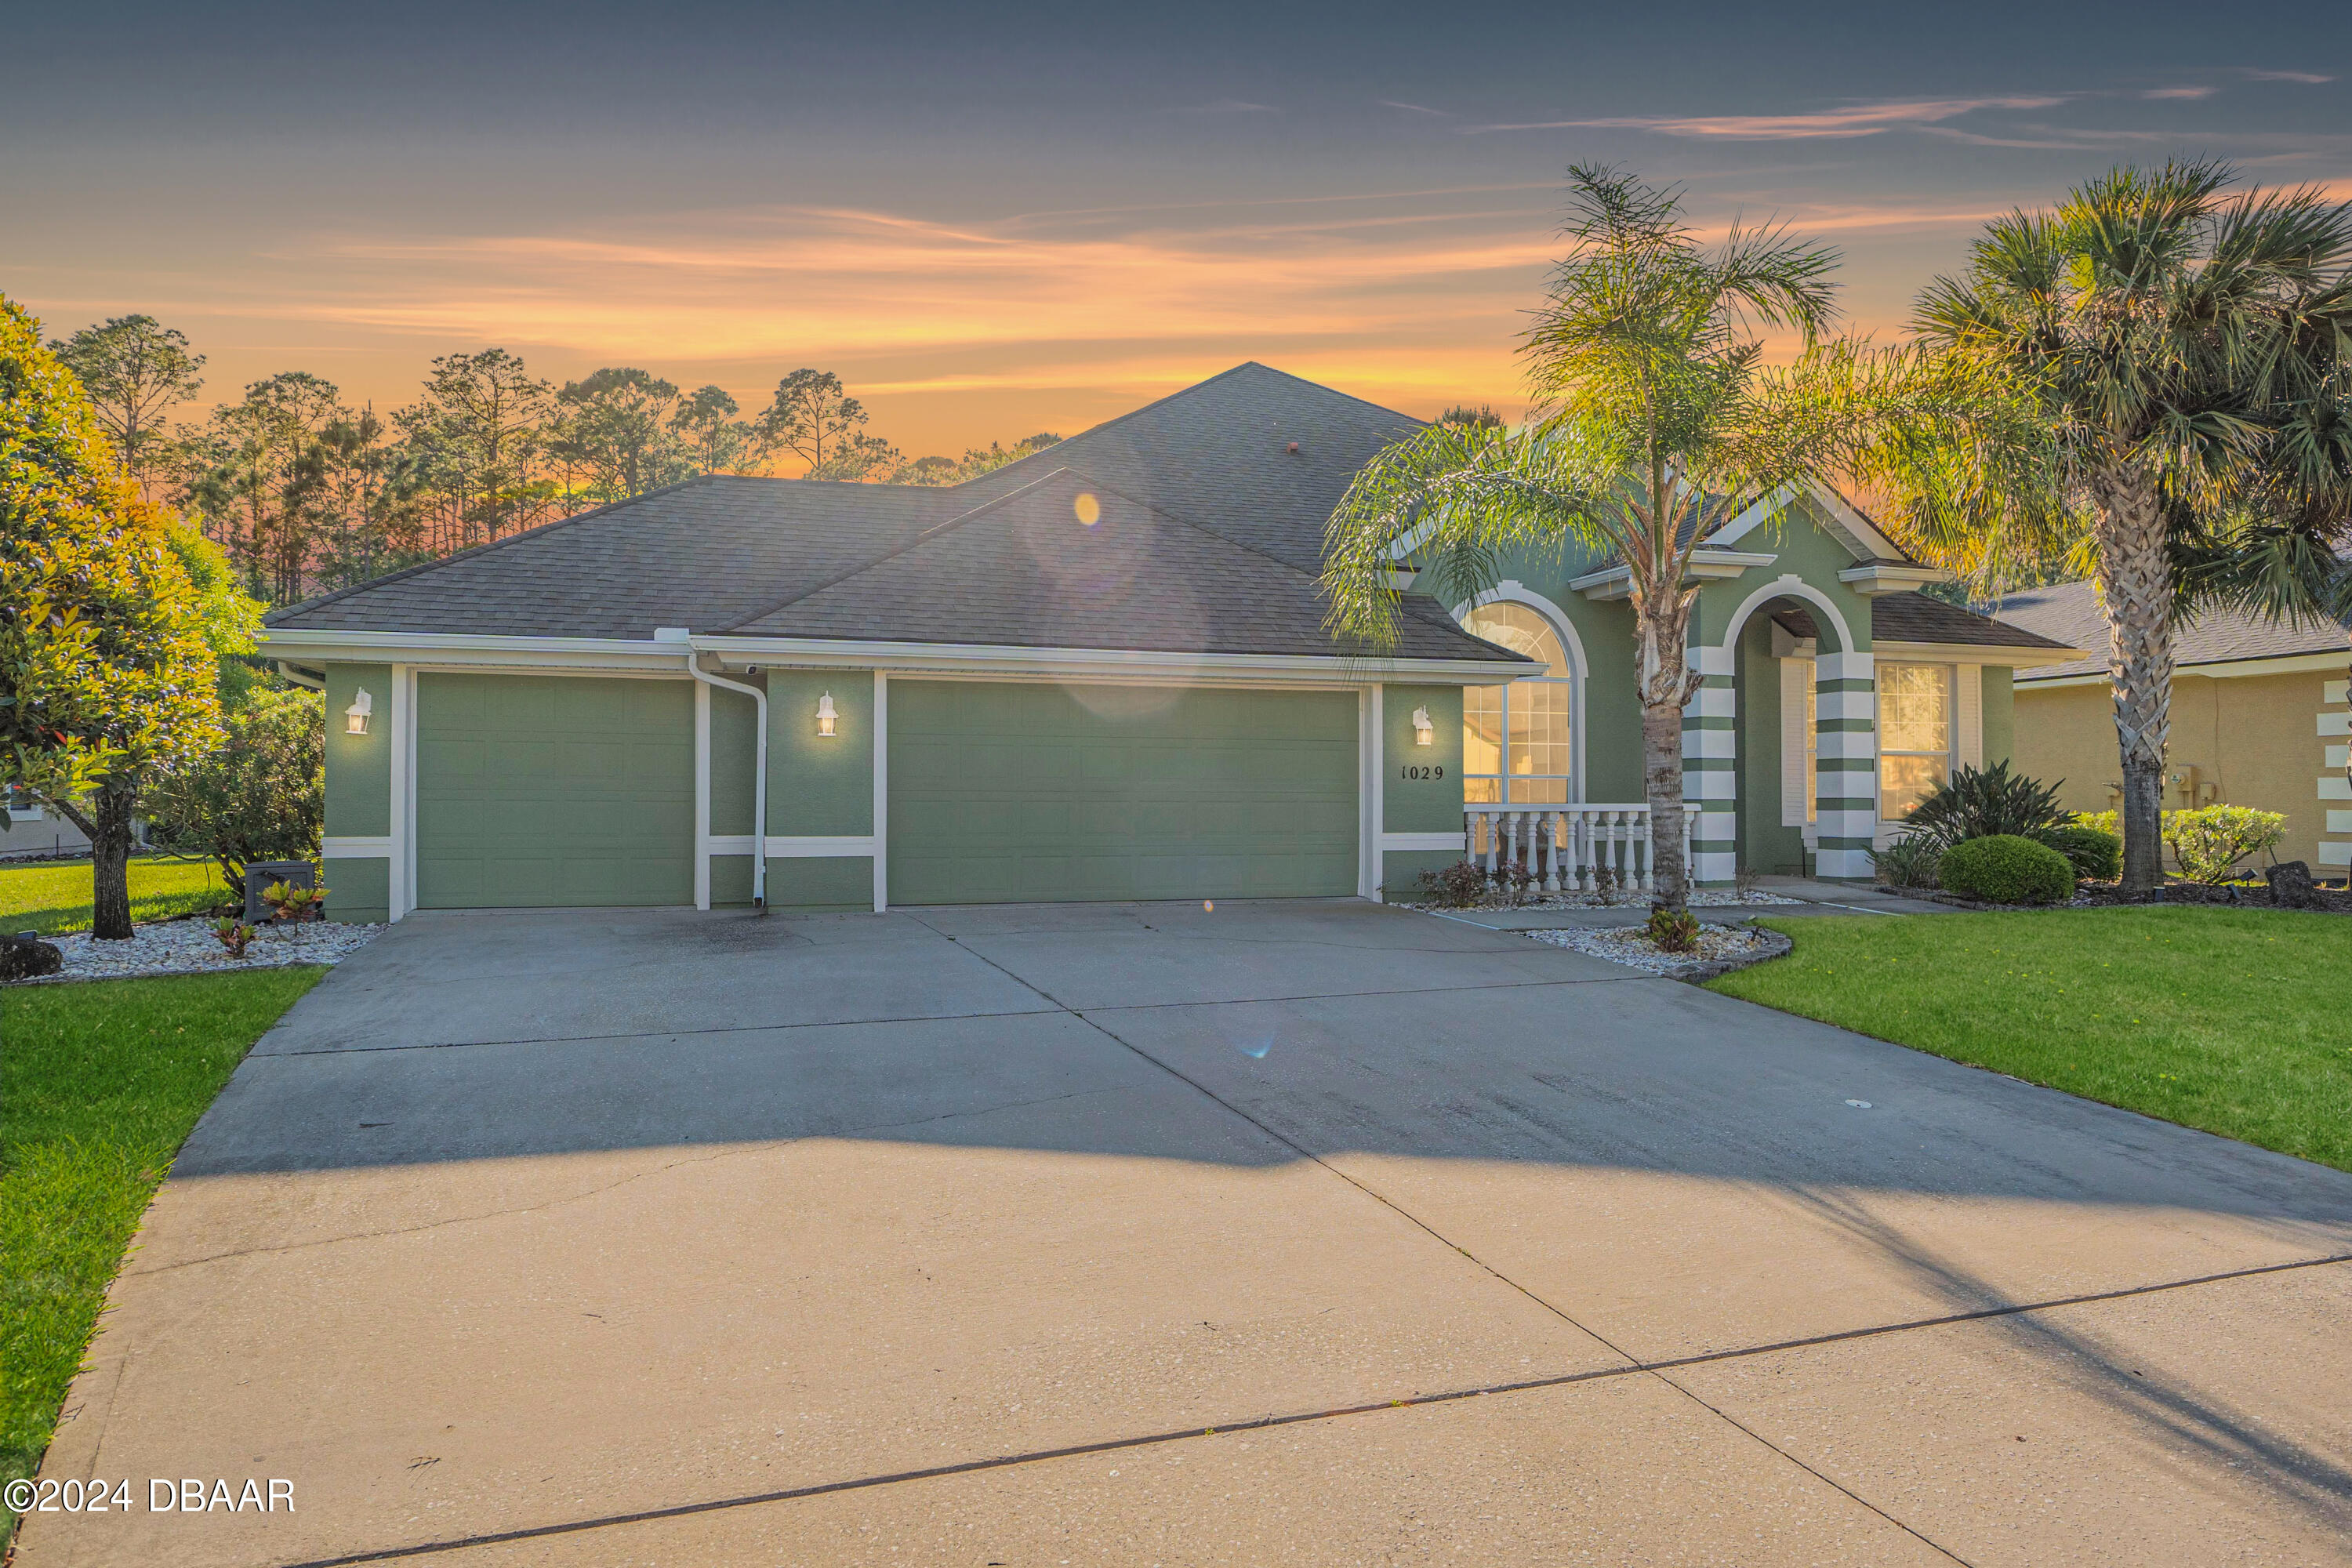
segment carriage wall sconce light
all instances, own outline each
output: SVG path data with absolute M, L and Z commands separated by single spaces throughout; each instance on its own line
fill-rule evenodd
M 371 694 L 363 688 L 357 691 L 355 700 L 346 710 L 346 733 L 357 735 L 368 733 L 373 704 Z
M 821 696 L 817 708 L 817 733 L 822 738 L 831 738 L 836 736 L 837 711 L 831 692 L 827 691 Z
M 1412 722 L 1415 730 L 1415 745 L 1425 746 L 1433 745 L 1433 723 L 1425 705 L 1416 708 L 1412 716 Z

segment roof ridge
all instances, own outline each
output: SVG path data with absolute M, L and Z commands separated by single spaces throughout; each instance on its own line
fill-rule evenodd
M 657 496 L 709 481 L 720 476 L 700 474 L 550 521 L 442 556 L 425 561 L 266 613 L 263 624 L 271 626 L 273 616 L 289 616 L 331 604 L 358 593 L 381 587 L 530 539 L 541 537 L 555 531 Z
M 1250 370 L 1260 370 L 1317 391 L 1338 396 L 1420 426 L 1428 422 L 1253 359 L 1244 362 L 1197 383 L 1181 388 L 1150 402 L 1081 431 L 1061 442 L 988 472 L 960 482 L 950 489 L 984 482 L 997 475 L 1054 454 L 1059 447 L 1142 416 L 1153 410 Z
M 923 531 L 897 546 L 793 594 L 772 605 L 740 617 L 718 630 L 726 634 L 780 612 L 784 608 L 865 573 L 958 527 L 978 515 L 1025 494 L 1064 472 L 1077 473 L 1075 469 L 1058 468 L 1013 490 L 972 507 Z M 961 487 L 889 487 L 894 489 L 922 489 L 945 494 Z

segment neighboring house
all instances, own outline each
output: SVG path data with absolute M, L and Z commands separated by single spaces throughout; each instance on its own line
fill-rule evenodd
M 2352 658 L 2344 628 L 2326 623 L 2289 624 L 2231 612 L 2203 616 L 2179 629 L 2167 756 L 2165 808 L 2177 809 L 2221 802 L 2278 812 L 2286 817 L 2286 838 L 2274 853 L 2280 860 L 2303 859 L 2321 876 L 2343 876 L 2352 865 L 2352 784 L 2347 776 L 2347 668 Z M 2087 580 L 2023 592 L 2003 599 L 1994 613 L 2002 621 L 2099 654 L 2020 673 L 2017 695 L 2017 763 L 2025 773 L 2047 782 L 2063 781 L 2063 804 L 2078 812 L 2113 810 L 2120 805 L 2120 766 L 2105 658 L 2107 630 L 2093 584 Z
M 940 902 L 1398 894 L 1465 852 L 1528 851 L 1549 880 L 1591 879 L 1596 860 L 1638 880 L 1644 841 L 1630 611 L 1603 562 L 1534 555 L 1463 618 L 1408 590 L 1398 647 L 1380 658 L 1332 644 L 1318 584 L 1326 521 L 1362 464 L 1414 420 L 1253 363 L 959 487 L 937 489 L 720 477 L 696 479 L 271 614 L 268 652 L 326 684 L 331 908 L 346 918 L 396 918 L 417 907 L 746 903 L 761 868 L 772 907 L 848 910 Z M 1685 731 L 1697 874 L 1727 883 L 1738 863 L 1864 878 L 1885 817 L 1956 764 L 2008 753 L 2011 668 L 2075 657 L 2074 650 L 1909 591 L 1932 576 L 1826 491 L 1741 519 L 1699 552 L 1698 658 L 1710 678 Z M 1881 682 L 1889 693 L 1886 755 L 1876 726 Z
M 26 791 L 17 786 L 0 789 L 0 859 L 40 858 L 87 853 L 90 841 L 72 823 L 43 805 Z
M 89 853 L 89 840 L 74 824 L 19 786 L 5 786 L 0 793 L 0 860 L 76 856 Z M 148 843 L 148 826 L 144 817 L 133 817 L 133 841 L 143 847 Z

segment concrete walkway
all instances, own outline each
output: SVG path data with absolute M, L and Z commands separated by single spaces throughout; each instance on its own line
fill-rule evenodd
M 954 909 L 811 920 L 667 910 L 416 916 L 332 973 L 266 1038 L 198 1129 L 152 1212 L 47 1462 L 55 1478 L 290 1479 L 296 1511 L 33 1517 L 24 1564 L 1075 1563 L 2183 1563 L 2352 1562 L 2352 1178 L 1456 921 L 1345 903 Z

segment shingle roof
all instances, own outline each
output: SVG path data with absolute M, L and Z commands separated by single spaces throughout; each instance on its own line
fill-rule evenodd
M 2177 628 L 2176 660 L 2179 667 L 2317 653 L 2347 653 L 2347 628 L 2328 622 L 2289 623 L 2232 611 L 2203 614 Z M 2093 650 L 2090 658 L 2020 672 L 2020 681 L 2045 680 L 2105 670 L 2108 630 L 2094 582 L 2084 580 L 2020 592 L 2001 600 L 1993 612 L 1999 620 L 2062 640 L 2068 646 Z
M 2053 649 L 2083 646 L 2059 641 L 2021 626 L 2009 624 L 1916 592 L 1905 591 L 1876 596 L 1872 602 L 1872 640 L 1976 646 Z
M 1321 626 L 1325 605 L 1313 576 L 1127 497 L 1090 476 L 1061 468 L 932 531 L 879 562 L 728 628 L 730 635 L 1183 652 L 1326 656 L 1336 650 Z M 1440 618 L 1401 616 L 1399 657 L 1487 659 L 1514 658 Z
M 657 626 L 749 629 L 766 611 L 878 565 L 927 531 L 1066 468 L 1161 516 L 1311 576 L 1319 569 L 1324 524 L 1358 471 L 1386 441 L 1419 426 L 1412 418 L 1251 362 L 960 487 L 928 488 L 721 477 L 695 479 L 272 613 L 268 623 L 277 628 L 645 638 Z M 1024 628 L 998 615 L 991 621 L 1013 646 L 1039 646 L 1041 626 L 1077 624 L 1050 604 L 1051 573 L 1015 584 L 1022 563 L 1004 562 L 990 590 L 1045 618 Z M 1243 628 L 1228 615 L 1221 635 L 1297 648 L 1322 618 L 1283 597 L 1285 625 Z M 1458 657 L 1491 658 L 1487 646 L 1454 634 L 1442 609 L 1408 599 L 1404 621 L 1441 628 Z M 970 579 L 917 585 L 894 568 L 912 602 L 977 595 Z M 857 634 L 910 640 L 945 622 L 929 607 L 907 628 Z M 876 599 L 853 619 L 879 626 L 890 606 Z M 849 616 L 845 592 L 810 607 Z M 919 563 L 949 560 L 952 550 L 925 551 Z M 1172 579 L 1161 586 L 1168 595 L 1197 592 Z M 989 617 L 958 611 L 973 626 Z
M 992 500 L 1061 467 L 1080 470 L 1136 500 L 1313 574 L 1321 570 L 1325 525 L 1359 472 L 1387 442 L 1423 427 L 1418 420 L 1252 361 L 958 488 L 960 493 Z
M 719 626 L 773 603 L 793 585 L 824 581 L 871 561 L 961 509 L 950 489 L 711 476 L 690 480 L 278 611 L 267 617 L 271 627 L 644 639 L 660 626 Z

